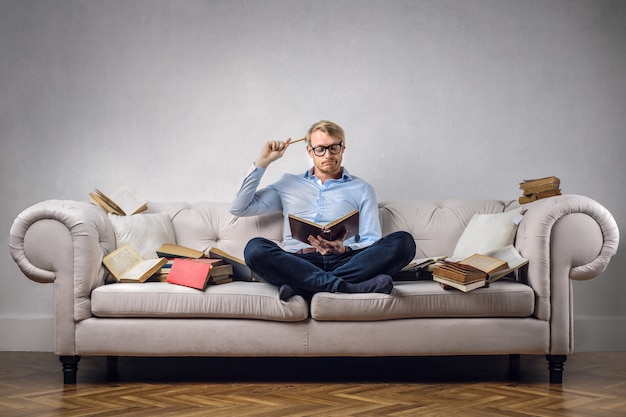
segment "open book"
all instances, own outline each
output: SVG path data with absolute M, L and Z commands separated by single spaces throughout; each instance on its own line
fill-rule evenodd
M 509 246 L 487 252 L 484 255 L 501 260 L 506 261 L 508 267 L 493 271 L 488 272 L 487 282 L 493 282 L 508 275 L 512 272 L 528 264 L 529 260 L 521 256 L 521 255 L 513 245 L 507 245 Z
M 466 292 L 476 288 L 486 286 L 520 268 L 528 263 L 528 259 L 522 257 L 512 244 L 500 249 L 493 250 L 483 254 L 475 254 L 457 262 L 442 262 L 436 265 L 433 269 L 433 280 L 437 281 L 445 285 L 451 286 Z
M 408 271 L 419 271 L 427 268 L 437 263 L 437 262 L 445 260 L 448 257 L 444 256 L 437 256 L 435 257 L 419 258 L 411 261 L 411 262 L 401 269 L 401 272 Z
M 93 192 L 89 193 L 91 200 L 109 213 L 123 216 L 136 214 L 141 212 L 147 210 L 147 202 L 142 198 L 136 194 L 127 186 L 122 186 L 109 195 L 108 195 L 97 189 Z
M 292 237 L 300 241 L 308 244 L 308 236 L 320 236 L 326 240 L 333 241 L 342 238 L 346 240 L 359 234 L 359 210 L 357 209 L 325 225 L 321 225 L 293 215 L 289 215 L 289 221 Z
M 130 244 L 125 244 L 112 252 L 103 258 L 103 263 L 113 276 L 117 282 L 143 282 L 161 270 L 162 266 L 166 264 L 167 259 L 163 258 L 149 259 L 144 259 Z

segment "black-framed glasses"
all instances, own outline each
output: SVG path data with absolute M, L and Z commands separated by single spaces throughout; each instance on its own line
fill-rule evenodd
M 315 156 L 321 157 L 324 156 L 327 150 L 332 154 L 337 154 L 341 152 L 343 146 L 343 142 L 339 142 L 341 143 L 334 144 L 327 146 L 322 146 L 312 147 L 312 150 Z

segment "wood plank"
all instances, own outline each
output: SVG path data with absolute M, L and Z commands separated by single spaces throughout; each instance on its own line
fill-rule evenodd
M 60 362 L 52 353 L 0 352 L 0 413 L 3 417 L 60 416 L 82 417 L 87 416 L 213 416 L 396 416 L 437 415 L 538 417 L 572 416 L 609 417 L 626 415 L 626 352 L 578 353 L 571 355 L 566 362 L 563 385 L 548 384 L 547 360 L 542 356 L 522 356 L 519 374 L 512 379 L 507 372 L 508 356 L 387 358 L 119 358 L 119 373 L 106 375 L 106 358 L 85 357 L 79 362 L 78 385 L 63 385 Z

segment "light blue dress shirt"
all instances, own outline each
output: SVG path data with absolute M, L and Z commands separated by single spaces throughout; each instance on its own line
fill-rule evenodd
M 284 251 L 293 252 L 310 246 L 291 237 L 288 216 L 290 214 L 324 225 L 356 209 L 360 210 L 359 236 L 348 239 L 345 244 L 352 249 L 365 248 L 381 238 L 381 230 L 378 211 L 378 205 L 374 189 L 370 184 L 355 176 L 350 175 L 346 169 L 342 167 L 342 177 L 335 180 L 328 180 L 322 184 L 321 180 L 313 174 L 312 168 L 303 175 L 284 174 L 280 180 L 258 191 L 259 184 L 266 169 L 253 166 L 246 174 L 240 189 L 231 206 L 231 213 L 238 216 L 253 216 L 282 210 L 284 218 Z

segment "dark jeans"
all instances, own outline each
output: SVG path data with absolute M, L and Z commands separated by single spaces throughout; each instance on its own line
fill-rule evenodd
M 254 238 L 249 241 L 244 251 L 244 258 L 251 270 L 262 279 L 277 286 L 284 284 L 310 292 L 336 292 L 339 284 L 343 281 L 350 283 L 356 283 L 368 280 L 381 274 L 394 275 L 414 258 L 416 249 L 414 239 L 409 233 L 401 231 L 385 236 L 367 248 L 351 251 L 342 254 L 322 255 L 316 252 L 301 254 L 287 253 L 275 243 L 265 238 Z

